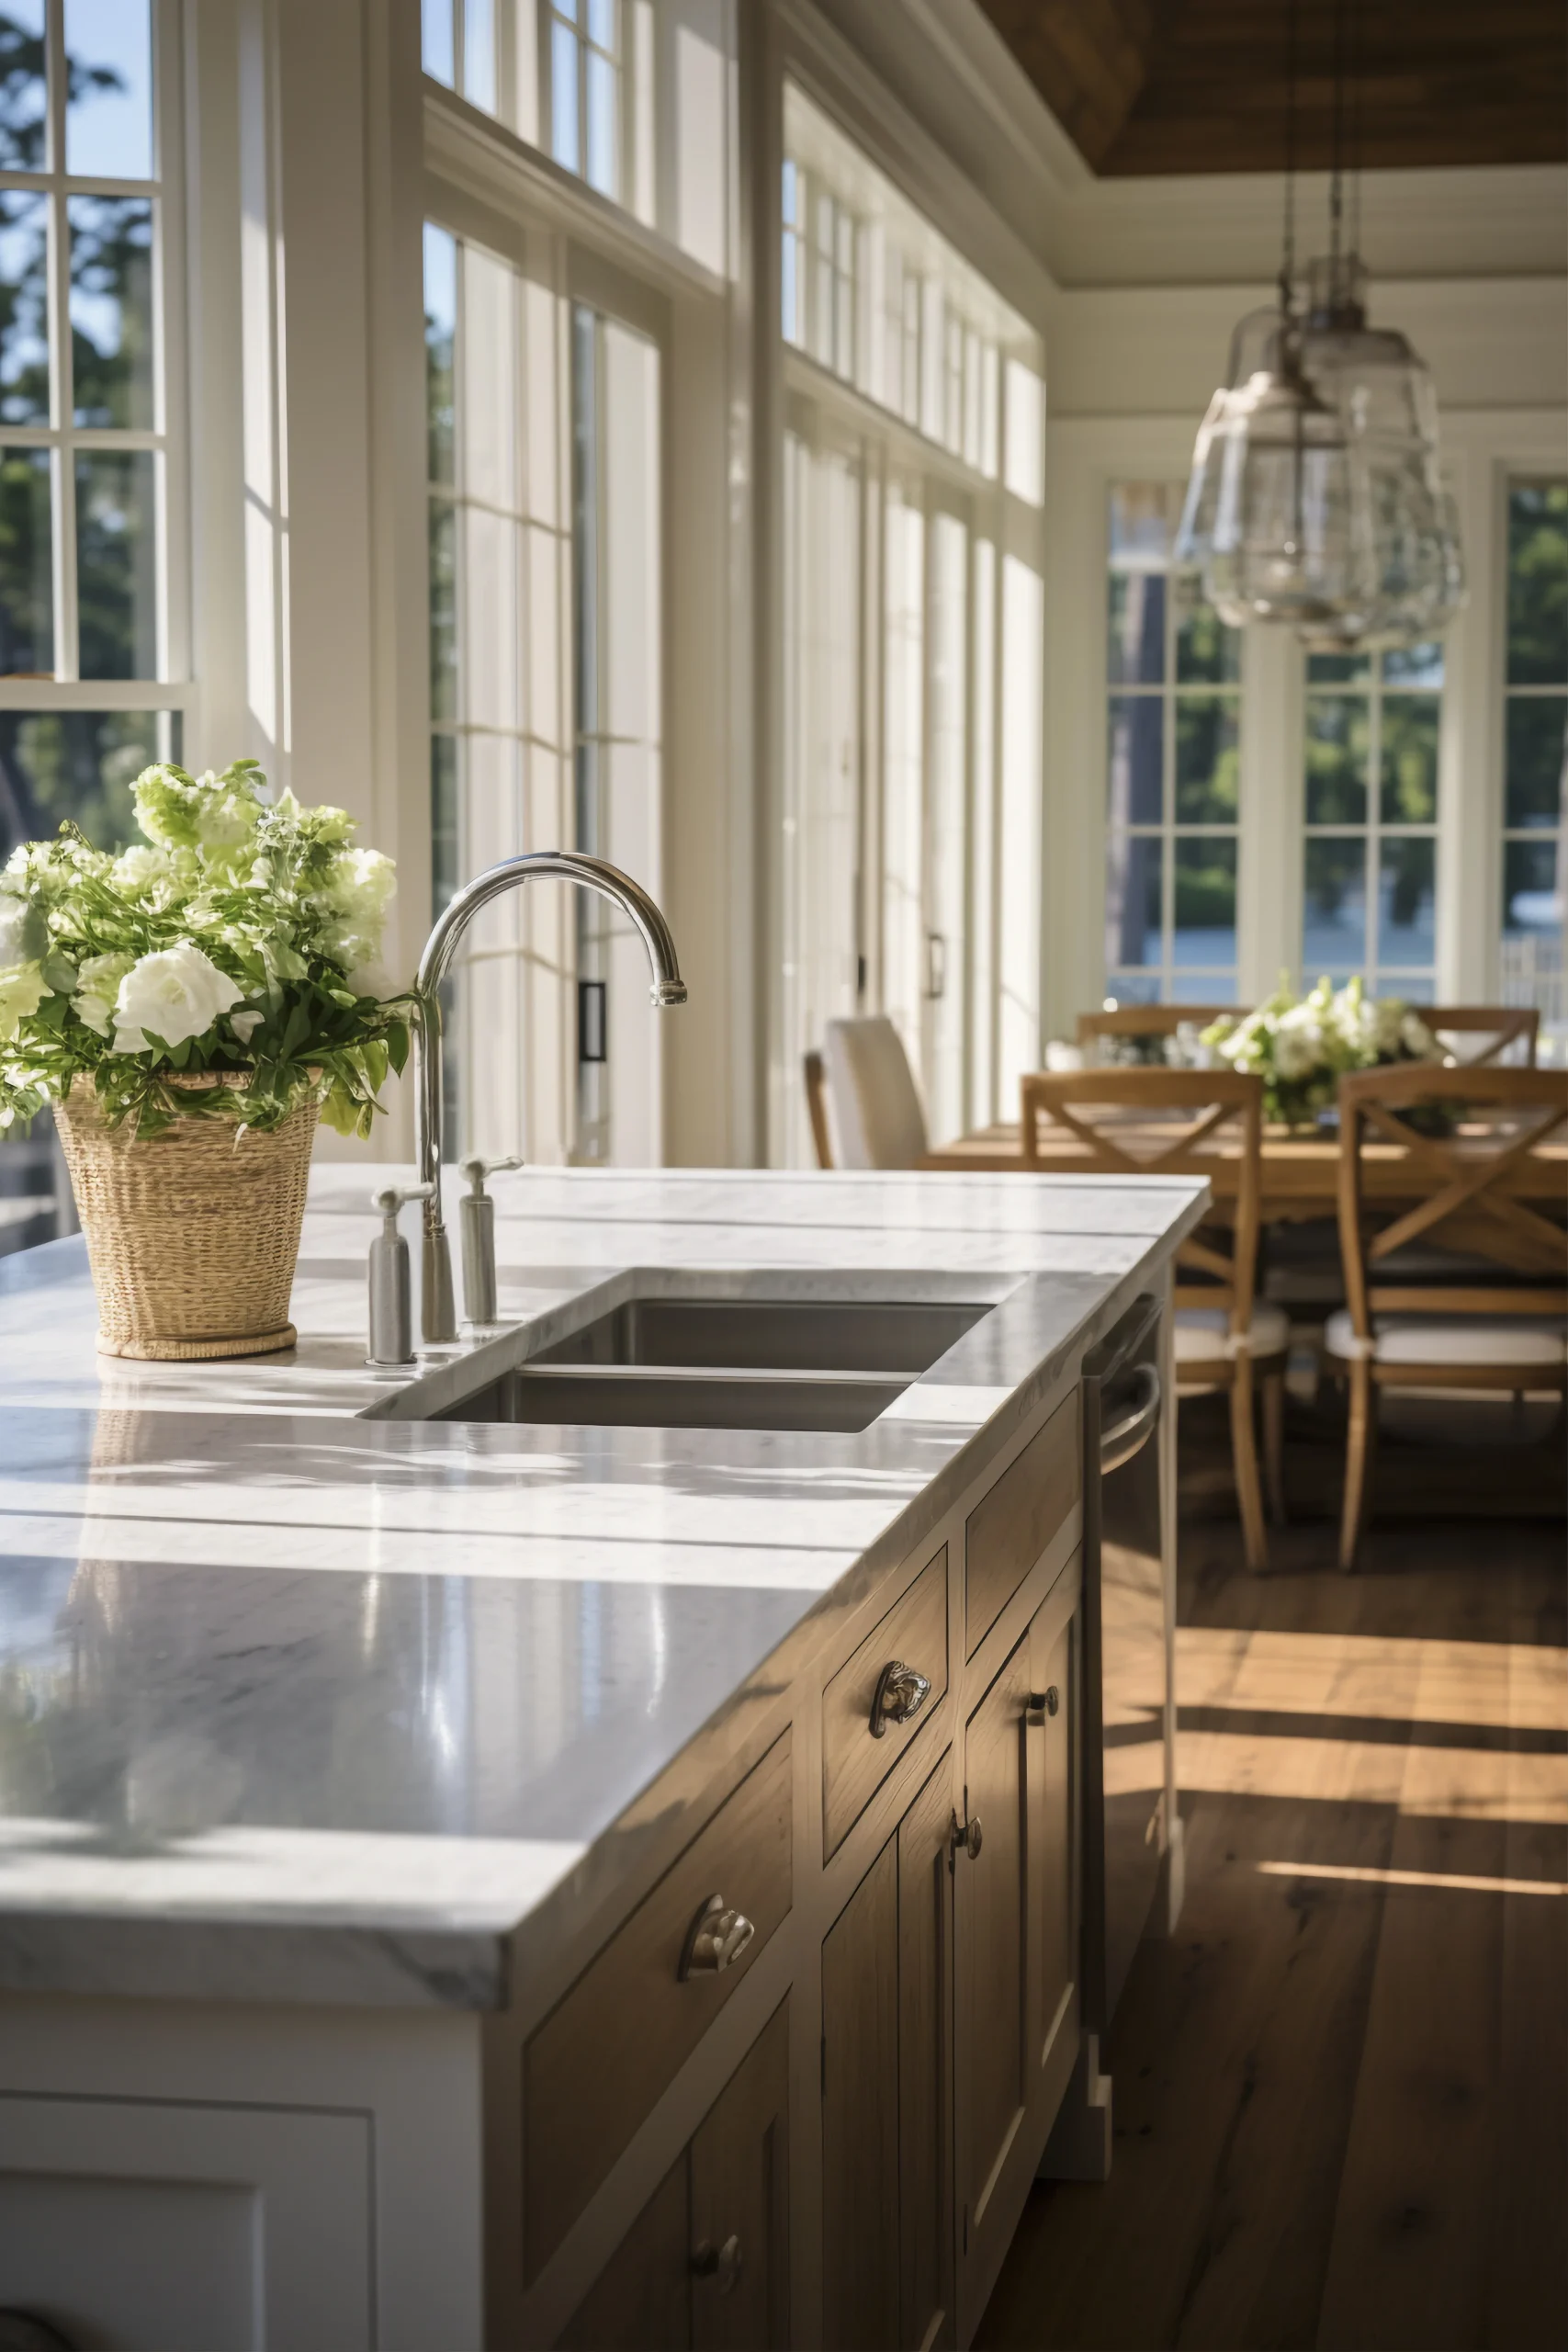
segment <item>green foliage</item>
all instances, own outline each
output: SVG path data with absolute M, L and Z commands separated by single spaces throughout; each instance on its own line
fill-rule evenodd
M 341 809 L 303 808 L 288 793 L 273 803 L 255 763 L 239 760 L 220 775 L 197 777 L 170 763 L 145 768 L 133 787 L 138 823 L 146 842 L 116 856 L 94 847 L 69 820 L 56 841 L 17 848 L 0 876 L 0 1132 L 29 1118 L 83 1078 L 92 1082 L 111 1125 L 133 1118 L 138 1136 L 156 1135 L 178 1117 L 226 1117 L 265 1131 L 311 1099 L 337 1132 L 367 1136 L 388 1073 L 405 1067 L 416 1002 L 409 992 L 389 992 L 371 969 L 394 879 L 389 860 L 353 846 L 354 822 Z M 209 1071 L 244 1080 L 244 1086 L 186 1090 L 170 1080 Z
M 1507 674 L 1509 684 L 1568 684 L 1568 481 L 1515 483 L 1509 496 Z

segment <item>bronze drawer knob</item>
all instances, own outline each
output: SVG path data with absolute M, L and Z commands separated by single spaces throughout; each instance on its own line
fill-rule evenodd
M 723 1973 L 739 1959 L 755 1937 L 755 1924 L 739 1910 L 726 1905 L 722 1897 L 716 1894 L 707 1898 L 694 1918 L 686 1937 L 677 1974 L 682 1983 L 694 1975 Z
M 870 1710 L 869 1727 L 873 1738 L 882 1738 L 889 1723 L 901 1724 L 912 1720 L 924 1706 L 932 1687 L 929 1679 L 898 1659 L 887 1662 L 878 1678 Z

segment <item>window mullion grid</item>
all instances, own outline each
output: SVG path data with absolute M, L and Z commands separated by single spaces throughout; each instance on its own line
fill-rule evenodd
M 51 373 L 51 501 L 53 571 L 54 673 L 58 680 L 73 683 L 79 676 L 74 472 L 70 431 L 73 410 L 70 315 L 69 227 L 64 189 L 66 64 L 63 31 L 63 0 L 48 0 L 45 34 L 48 123 L 48 172 L 43 183 L 48 190 L 49 318 L 47 331 Z
M 1369 988 L 1375 996 L 1382 952 L 1381 930 L 1382 860 L 1381 780 L 1382 695 L 1381 657 L 1373 653 L 1368 684 L 1366 870 L 1365 975 Z

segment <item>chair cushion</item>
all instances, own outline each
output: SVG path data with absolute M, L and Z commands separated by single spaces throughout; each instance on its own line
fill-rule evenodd
M 886 1015 L 829 1021 L 822 1048 L 840 1167 L 851 1170 L 914 1168 L 929 1147 L 926 1121 L 909 1063 L 898 1033 Z
M 1174 1346 L 1177 1363 L 1224 1359 L 1232 1352 L 1229 1313 L 1224 1309 L 1180 1309 L 1174 1317 Z M 1289 1318 L 1280 1307 L 1267 1302 L 1255 1303 L 1247 1338 L 1248 1351 L 1255 1358 L 1284 1352 L 1289 1345 Z
M 1372 1352 L 1379 1361 L 1392 1363 L 1460 1365 L 1562 1365 L 1568 1361 L 1568 1323 L 1557 1318 L 1393 1315 L 1376 1317 Z M 1363 1352 L 1348 1310 L 1341 1310 L 1327 1320 L 1324 1341 L 1328 1353 L 1353 1359 Z

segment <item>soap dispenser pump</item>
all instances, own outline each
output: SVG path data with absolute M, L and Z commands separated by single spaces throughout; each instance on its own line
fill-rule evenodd
M 376 1369 L 403 1366 L 413 1362 L 411 1261 L 408 1246 L 398 1228 L 398 1215 L 405 1202 L 428 1198 L 433 1188 L 426 1183 L 401 1188 L 389 1187 L 373 1194 L 371 1204 L 384 1218 L 382 1229 L 371 1242 L 368 1266 L 369 1351 L 366 1363 Z

